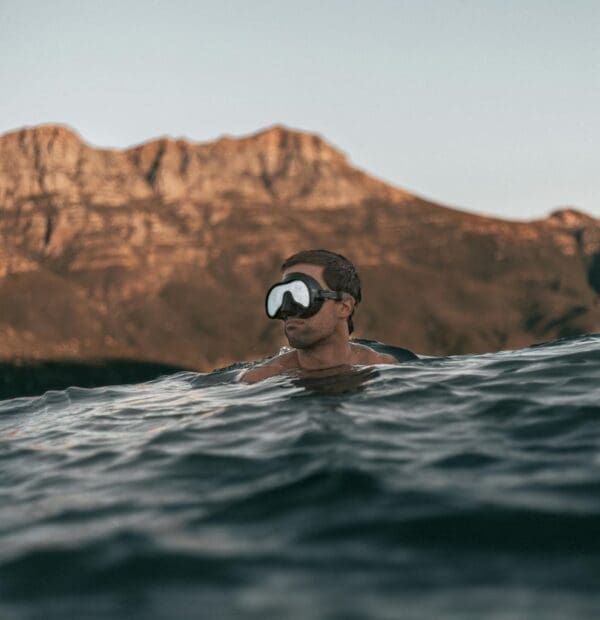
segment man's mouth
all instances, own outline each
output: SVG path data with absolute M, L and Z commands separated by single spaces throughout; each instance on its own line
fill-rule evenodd
M 288 328 L 293 327 L 297 327 L 301 326 L 304 322 L 303 320 L 299 319 L 286 319 L 285 323 L 285 327 Z

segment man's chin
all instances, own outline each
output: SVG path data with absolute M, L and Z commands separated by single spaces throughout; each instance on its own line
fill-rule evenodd
M 289 346 L 296 349 L 300 349 L 303 348 L 302 343 L 300 342 L 296 339 L 288 335 L 287 338 Z
M 297 337 L 295 334 L 286 331 L 286 335 L 288 342 L 290 346 L 296 349 L 302 349 L 306 348 L 311 345 L 306 339 Z

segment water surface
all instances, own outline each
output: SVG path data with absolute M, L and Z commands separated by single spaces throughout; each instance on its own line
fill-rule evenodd
M 600 336 L 592 335 L 512 352 L 419 360 L 398 365 L 359 369 L 344 378 L 304 380 L 279 377 L 249 386 L 234 381 L 243 365 L 206 374 L 180 373 L 136 385 L 46 392 L 40 397 L 0 401 L 0 617 L 5 618 L 313 618 L 578 619 L 600 617 Z

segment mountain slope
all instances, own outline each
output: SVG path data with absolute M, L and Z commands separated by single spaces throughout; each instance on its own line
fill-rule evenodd
M 272 353 L 283 342 L 280 323 L 267 320 L 263 313 L 263 293 L 276 277 L 282 259 L 301 248 L 326 247 L 345 254 L 357 264 L 363 280 L 363 303 L 357 312 L 357 336 L 375 338 L 430 354 L 474 352 L 521 346 L 566 335 L 600 330 L 600 222 L 575 210 L 562 210 L 536 223 L 509 222 L 448 209 L 385 184 L 352 167 L 344 155 L 317 136 L 277 127 L 240 139 L 224 138 L 206 145 L 164 138 L 125 150 L 93 149 L 68 128 L 46 125 L 0 136 L 0 358 L 55 359 L 129 358 L 207 369 L 236 360 L 257 358 Z

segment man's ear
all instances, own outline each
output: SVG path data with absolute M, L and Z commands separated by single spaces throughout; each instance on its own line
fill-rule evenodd
M 354 309 L 355 305 L 355 301 L 353 297 L 349 294 L 345 294 L 343 298 L 340 302 L 340 306 L 343 311 L 343 317 L 348 318 L 352 313 Z

